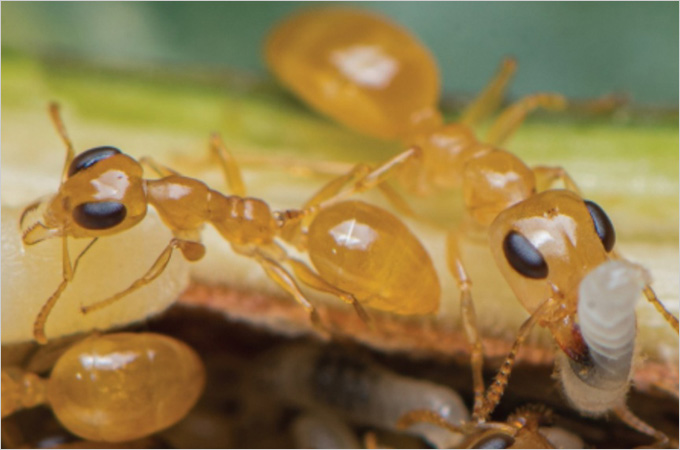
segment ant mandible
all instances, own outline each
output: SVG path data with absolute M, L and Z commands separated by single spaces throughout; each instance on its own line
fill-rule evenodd
M 475 229 L 488 229 L 490 245 L 498 266 L 517 297 L 531 315 L 520 328 L 514 345 L 489 390 L 485 394 L 482 373 L 483 356 L 471 293 L 471 282 L 459 253 L 459 231 L 450 231 L 448 238 L 448 264 L 461 290 L 461 315 L 466 334 L 473 347 L 471 352 L 475 397 L 474 420 L 485 421 L 503 395 L 518 348 L 536 323 L 549 328 L 559 346 L 571 360 L 582 364 L 590 355 L 579 329 L 577 311 L 579 285 L 589 273 L 609 260 L 621 258 L 614 250 L 615 235 L 613 225 L 601 207 L 590 201 L 584 201 L 571 177 L 560 167 L 529 167 L 516 156 L 496 147 L 511 135 L 530 111 L 538 107 L 561 110 L 567 103 L 561 95 L 537 94 L 523 98 L 503 112 L 492 126 L 484 143 L 478 141 L 468 128 L 489 115 L 498 105 L 515 66 L 513 61 L 506 60 L 497 76 L 464 113 L 460 123 L 444 124 L 436 106 L 439 84 L 436 66 L 429 52 L 407 33 L 382 19 L 362 12 L 342 10 L 315 10 L 293 17 L 275 29 L 267 42 L 265 53 L 268 64 L 281 81 L 312 106 L 349 127 L 375 137 L 401 140 L 413 146 L 373 169 L 363 164 L 328 184 L 316 199 L 323 204 L 376 187 L 383 188 L 387 179 L 394 176 L 417 193 L 462 185 L 466 215 Z M 648 283 L 642 292 L 677 332 L 678 321 L 661 303 Z M 539 191 L 560 180 L 567 189 Z M 392 202 L 403 211 L 400 202 Z
M 370 321 L 360 302 L 375 309 L 407 315 L 432 313 L 438 310 L 440 294 L 439 280 L 428 253 L 419 241 L 401 221 L 387 211 L 359 201 L 346 201 L 322 208 L 312 201 L 304 209 L 273 212 L 263 200 L 239 195 L 226 196 L 209 188 L 199 180 L 183 176 L 148 159 L 139 162 L 114 147 L 95 147 L 76 156 L 60 116 L 58 104 L 51 104 L 48 111 L 67 150 L 61 185 L 56 195 L 44 202 L 38 202 L 26 208 L 20 220 L 24 244 L 32 245 L 49 238 L 62 237 L 63 280 L 44 304 L 34 322 L 34 337 L 40 343 L 46 343 L 45 326 L 46 320 L 61 294 L 73 279 L 80 260 L 99 238 L 122 232 L 138 224 L 145 216 L 149 205 L 153 206 L 174 236 L 147 272 L 125 289 L 109 298 L 82 308 L 82 313 L 89 313 L 105 307 L 155 280 L 167 266 L 174 250 L 179 249 L 188 261 L 197 261 L 204 256 L 205 248 L 200 241 L 202 227 L 208 222 L 229 242 L 236 253 L 253 259 L 261 265 L 268 277 L 296 299 L 307 311 L 313 324 L 324 333 L 328 332 L 320 321 L 318 312 L 301 291 L 292 275 L 282 265 L 288 262 L 300 281 L 315 289 L 332 294 L 352 305 L 365 323 Z M 211 149 L 220 159 L 232 191 L 244 192 L 239 169 L 216 134 L 211 141 Z M 306 250 L 318 273 L 302 261 L 290 257 L 276 239 L 285 237 Z M 73 262 L 69 254 L 68 237 L 92 239 Z M 307 235 L 289 232 L 302 220 L 312 221 Z M 144 179 L 142 162 L 162 175 L 160 179 Z M 41 221 L 28 222 L 29 211 L 44 210 Z

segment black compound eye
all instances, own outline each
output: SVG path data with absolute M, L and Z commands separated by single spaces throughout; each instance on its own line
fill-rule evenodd
M 548 273 L 548 268 L 544 259 L 540 253 L 529 240 L 518 232 L 512 231 L 505 237 L 503 244 L 503 248 L 505 256 L 510 265 L 520 274 L 533 279 L 542 279 L 547 277 Z
M 609 252 L 613 249 L 615 242 L 615 231 L 612 222 L 602 208 L 594 202 L 586 200 L 585 204 L 593 220 L 596 232 L 603 244 L 606 251 Z
M 90 167 L 100 161 L 121 153 L 119 149 L 109 146 L 103 146 L 90 149 L 76 156 L 69 167 L 68 174 L 69 177 L 80 171 Z
M 78 225 L 84 228 L 94 230 L 101 230 L 111 228 L 121 223 L 126 218 L 126 208 L 122 203 L 116 202 L 88 202 L 76 206 L 73 210 L 73 219 Z
M 506 434 L 500 433 L 494 433 L 483 438 L 476 442 L 472 448 L 481 449 L 505 449 L 509 447 L 514 444 L 515 440 L 513 437 Z

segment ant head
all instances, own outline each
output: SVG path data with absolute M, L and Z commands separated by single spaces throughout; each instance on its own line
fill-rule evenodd
M 93 237 L 116 233 L 136 225 L 145 215 L 147 202 L 142 175 L 143 171 L 139 163 L 116 148 L 108 146 L 91 148 L 75 157 L 68 168 L 67 177 L 63 182 L 57 195 L 51 204 L 50 223 L 67 224 L 65 232 L 74 237 Z
M 502 212 L 491 225 L 490 236 L 492 251 L 501 271 L 518 298 L 529 312 L 533 312 L 541 303 L 558 292 L 563 296 L 564 311 L 570 315 L 575 314 L 580 283 L 590 271 L 608 259 L 608 253 L 612 250 L 615 238 L 613 226 L 604 211 L 593 202 L 585 201 L 573 192 L 564 190 L 549 190 L 533 196 Z

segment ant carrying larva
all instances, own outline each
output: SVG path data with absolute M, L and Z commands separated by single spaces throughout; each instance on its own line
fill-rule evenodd
M 426 49 L 399 27 L 363 11 L 313 10 L 293 17 L 279 25 L 271 34 L 265 49 L 266 60 L 277 77 L 310 105 L 352 129 L 377 137 L 401 140 L 411 147 L 374 168 L 359 163 L 353 170 L 329 183 L 322 200 L 332 202 L 379 186 L 398 209 L 411 213 L 384 182 L 394 177 L 420 194 L 461 185 L 467 224 L 475 230 L 488 230 L 489 244 L 497 264 L 510 287 L 530 315 L 518 331 L 514 345 L 487 392 L 482 377 L 483 352 L 471 292 L 471 280 L 459 250 L 462 230 L 454 228 L 448 233 L 448 263 L 460 290 L 461 318 L 470 343 L 475 399 L 472 420 L 485 421 L 502 398 L 518 349 L 536 324 L 548 328 L 563 353 L 576 364 L 595 364 L 580 329 L 578 309 L 579 287 L 587 278 L 601 283 L 605 278 L 589 275 L 599 268 L 610 271 L 609 260 L 620 258 L 614 249 L 615 235 L 612 223 L 600 205 L 583 199 L 577 186 L 567 172 L 558 167 L 529 167 L 514 155 L 497 147 L 518 127 L 528 112 L 537 107 L 561 109 L 567 105 L 564 97 L 554 94 L 536 94 L 511 105 L 492 126 L 484 144 L 476 139 L 468 127 L 488 116 L 498 105 L 515 65 L 507 60 L 498 75 L 463 115 L 461 123 L 444 125 L 436 106 L 439 83 L 436 66 Z M 646 282 L 641 291 L 677 333 L 679 324 Z M 633 415 L 621 405 L 615 410 L 627 423 L 642 432 L 658 437 L 658 433 L 629 418 Z M 590 320 L 585 329 L 597 330 L 598 320 Z M 559 179 L 567 190 L 549 189 Z M 636 330 L 628 328 L 629 338 L 634 338 Z M 603 409 L 610 409 L 612 402 L 606 402 Z

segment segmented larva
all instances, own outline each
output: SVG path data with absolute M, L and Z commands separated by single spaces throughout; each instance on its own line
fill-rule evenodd
M 579 363 L 565 357 L 561 357 L 561 373 L 566 394 L 570 401 L 581 410 L 588 413 L 597 414 L 605 412 L 618 404 L 628 388 L 634 351 L 636 332 L 635 306 L 642 294 L 642 290 L 650 281 L 650 276 L 644 268 L 626 261 L 614 260 L 602 264 L 590 273 L 582 282 L 579 289 L 578 315 L 582 335 L 589 351 L 589 360 L 583 363 Z

